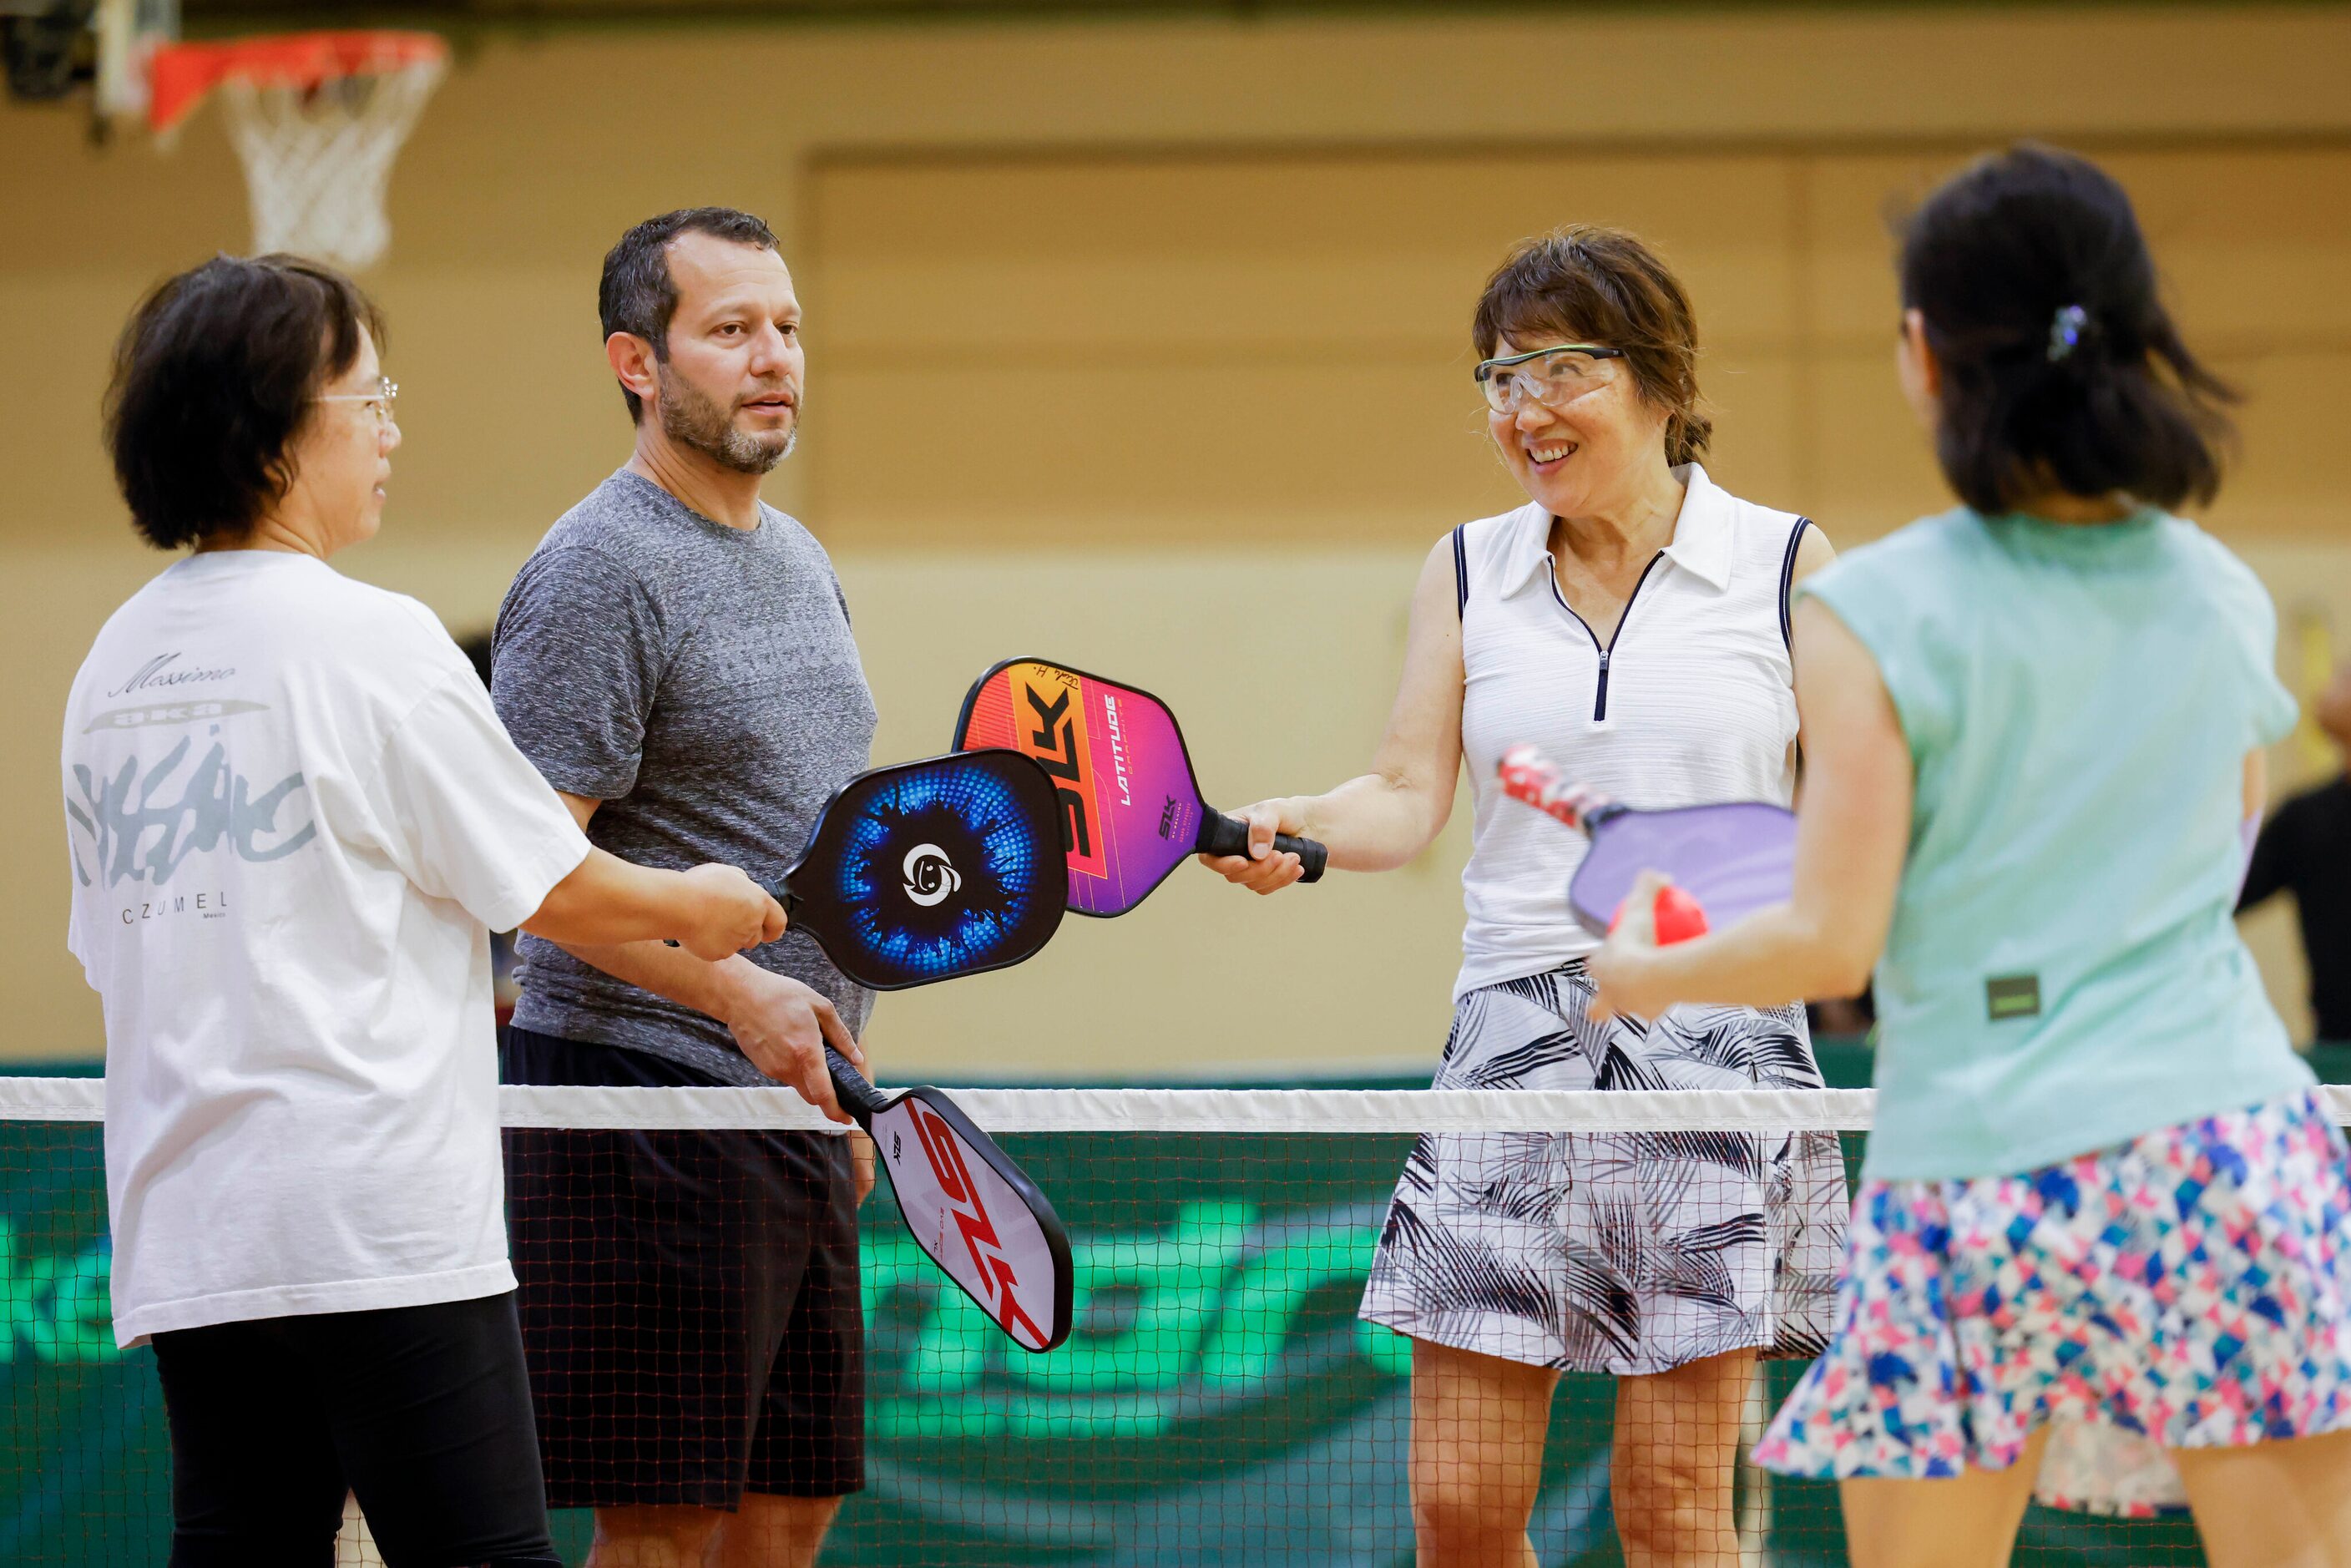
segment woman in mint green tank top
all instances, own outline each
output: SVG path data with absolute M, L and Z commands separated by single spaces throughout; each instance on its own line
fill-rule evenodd
M 1703 938 L 1663 949 L 1637 915 L 1590 963 L 1604 1009 L 1648 1018 L 1677 1001 L 1758 1006 L 1857 992 L 1874 974 L 1881 1020 L 1876 1109 L 1829 1343 L 1754 1451 L 1767 1469 L 1839 1479 L 1855 1563 L 2004 1563 L 2028 1497 L 2113 1512 L 2149 1512 L 2186 1498 L 2216 1564 L 2351 1562 L 2351 1206 L 2344 1143 L 2266 998 L 2231 920 L 2245 821 L 2262 800 L 2262 749 L 2286 734 L 2295 710 L 2273 674 L 2275 614 L 2262 584 L 2222 546 L 2168 509 L 2214 495 L 2226 390 L 2192 356 L 2159 301 L 2153 263 L 2125 192 L 2084 159 L 2026 146 L 1963 171 L 1921 205 L 1902 234 L 1900 379 L 1963 506 L 1854 550 L 1798 589 L 1795 687 L 1809 752 L 1792 900 Z

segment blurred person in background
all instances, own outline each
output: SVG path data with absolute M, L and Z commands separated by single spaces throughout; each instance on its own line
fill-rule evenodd
M 1806 1004 L 1809 1023 L 1815 1042 L 1830 1037 L 1866 1041 L 1876 1023 L 1874 998 L 1868 988 L 1855 997 L 1814 1000 Z
M 1471 328 L 1491 442 L 1529 503 L 1456 529 L 1429 551 L 1415 591 L 1402 684 L 1371 772 L 1326 793 L 1249 806 L 1251 856 L 1203 859 L 1235 883 L 1270 894 L 1298 879 L 1297 856 L 1270 852 L 1277 831 L 1322 840 L 1334 867 L 1375 872 L 1408 863 L 1444 827 L 1465 758 L 1475 804 L 1464 951 L 1437 1089 L 1727 1089 L 1821 1087 L 1802 1008 L 1680 1009 L 1646 1026 L 1593 1019 L 1583 959 L 1597 945 L 1570 914 L 1565 890 L 1589 841 L 1501 794 L 1495 768 L 1506 747 L 1533 743 L 1590 788 L 1648 807 L 1793 797 L 1798 737 L 1786 614 L 1789 587 L 1832 559 L 1827 539 L 1804 518 L 1743 501 L 1717 486 L 1700 464 L 1712 427 L 1698 401 L 1697 325 L 1684 289 L 1660 256 L 1624 231 L 1577 225 L 1521 246 L 1489 278 Z M 1737 1442 L 1759 1357 L 1811 1357 L 1823 1342 L 1847 1197 L 1834 1134 L 1724 1134 L 1710 1140 L 1501 1134 L 1424 1135 L 1398 1182 L 1361 1312 L 1413 1340 L 1410 1479 L 1420 1563 L 1429 1568 L 1534 1562 L 1527 1537 L 1554 1389 L 1562 1370 L 1617 1375 L 1610 1495 L 1628 1564 L 1739 1563 L 1732 1491 Z
M 2257 906 L 2283 890 L 2293 893 L 2306 959 L 2317 1040 L 2329 1042 L 2351 1042 L 2351 778 L 2341 768 L 2326 781 L 2293 797 L 2282 804 L 2259 831 L 2238 905 L 2240 915 Z M 2313 706 L 2313 716 L 2343 753 L 2351 754 L 2351 660 L 2341 664 Z
M 713 959 L 778 934 L 781 908 L 731 866 L 646 871 L 592 849 L 558 798 L 506 737 L 477 679 L 429 609 L 338 574 L 328 558 L 377 533 L 399 434 L 376 308 L 341 274 L 290 256 L 214 260 L 166 282 L 140 305 L 121 338 L 107 405 L 110 455 L 138 532 L 159 549 L 193 549 L 111 615 L 74 681 L 61 758 L 74 889 L 68 941 L 103 1000 L 107 1040 L 105 1143 L 117 1339 L 154 1344 L 172 1449 L 173 1568 L 329 1563 L 349 1491 L 356 1494 L 389 1568 L 553 1564 L 504 1225 L 486 928 L 517 925 L 569 942 L 675 937 Z
M 793 448 L 805 383 L 800 307 L 772 231 L 746 212 L 705 207 L 668 213 L 632 227 L 606 256 L 599 298 L 607 359 L 635 427 L 631 458 L 553 526 L 517 578 L 496 625 L 495 702 L 508 728 L 595 842 L 653 864 L 720 852 L 778 882 L 805 842 L 831 791 L 867 766 L 876 716 L 838 580 L 822 546 L 797 521 L 760 501 L 760 481 Z M 795 1568 L 812 1563 L 841 1497 L 862 1487 L 864 1362 L 856 1207 L 872 1183 L 872 1145 L 862 1135 L 729 1131 L 515 1133 L 507 1136 L 516 1254 L 552 1505 L 596 1510 L 595 1568 Z M 791 1085 L 842 1123 L 822 1053 L 828 1040 L 854 1063 L 872 997 L 841 974 L 811 939 L 799 934 L 716 964 L 664 946 L 522 941 L 522 991 L 502 1058 L 507 1082 L 626 1086 Z

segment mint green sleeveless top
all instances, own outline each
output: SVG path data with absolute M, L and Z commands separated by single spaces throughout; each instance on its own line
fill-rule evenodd
M 1960 510 L 1925 519 L 1846 554 L 1797 589 L 1828 607 L 1871 653 L 1890 695 L 1916 768 L 1911 836 L 1888 941 L 1876 972 L 1878 1103 L 1864 1172 L 1888 1180 L 2022 1173 L 2164 1126 L 2301 1091 L 2314 1080 L 2291 1046 L 2231 919 L 2240 864 L 2242 758 L 2288 732 L 2296 706 L 2274 674 L 2275 612 L 2259 580 L 2226 549 L 2189 522 L 2151 510 L 2112 525 L 2065 525 Z

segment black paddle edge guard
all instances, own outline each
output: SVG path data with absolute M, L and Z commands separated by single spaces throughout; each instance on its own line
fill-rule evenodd
M 942 1091 L 923 1085 L 884 1094 L 828 1042 L 825 1048 L 827 1066 L 841 1105 L 870 1135 L 872 1116 L 908 1098 L 919 1098 L 926 1108 L 945 1121 L 971 1154 L 975 1154 L 1011 1188 L 1037 1222 L 1050 1252 L 1054 1281 L 1052 1321 L 1043 1345 L 1030 1348 L 1008 1332 L 1006 1337 L 1029 1354 L 1044 1354 L 1065 1342 L 1073 1330 L 1074 1266 L 1067 1231 L 1049 1198 L 1026 1173 Z M 942 1267 L 938 1270 L 994 1322 L 988 1304 L 971 1292 L 952 1272 Z M 911 1233 L 914 1229 L 893 1182 L 893 1196 Z
M 966 749 L 965 740 L 978 697 L 987 683 L 1000 674 L 1019 664 L 1053 664 L 1052 661 L 1031 657 L 1016 657 L 997 661 L 970 685 L 959 706 L 951 735 L 951 746 L 958 751 Z M 1069 668 L 1054 664 L 1055 668 Z
M 1196 774 L 1181 726 L 1172 707 L 1152 692 L 1120 680 L 1105 677 L 1040 655 L 1021 655 L 997 661 L 972 683 L 960 705 L 952 738 L 957 751 L 993 748 L 965 747 L 964 741 L 979 695 L 991 679 L 1018 664 L 1036 664 L 1061 670 L 1078 677 L 1116 686 L 1155 703 L 1166 714 L 1196 797 L 1202 800 L 1203 824 L 1196 846 L 1200 853 L 1246 853 L 1245 829 L 1242 848 L 1237 851 L 1211 850 L 1207 845 L 1214 822 L 1238 823 L 1207 805 L 1199 791 Z M 1316 841 L 1279 836 L 1278 848 L 1298 854 L 1308 868 L 1303 882 L 1318 881 L 1327 862 L 1327 850 Z M 1076 908 L 1071 912 L 1088 918 L 1110 919 L 1131 912 L 1165 883 L 1177 868 L 1172 867 L 1121 911 L 1104 913 Z M 1302 846 L 1310 846 L 1314 852 L 1311 859 Z
M 1604 941 L 1611 936 L 1610 925 L 1614 911 L 1606 917 L 1595 915 L 1575 901 L 1573 893 L 1573 883 L 1571 878 L 1570 906 L 1571 914 L 1578 925 L 1593 937 Z

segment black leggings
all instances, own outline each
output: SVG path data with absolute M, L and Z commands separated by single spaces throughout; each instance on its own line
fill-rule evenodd
M 560 1568 L 549 1534 L 537 1435 L 512 1292 L 470 1301 L 382 1310 L 271 1318 L 154 1334 L 172 1447 L 174 1531 L 170 1568 L 328 1568 L 349 1491 L 355 1493 L 388 1568 Z

